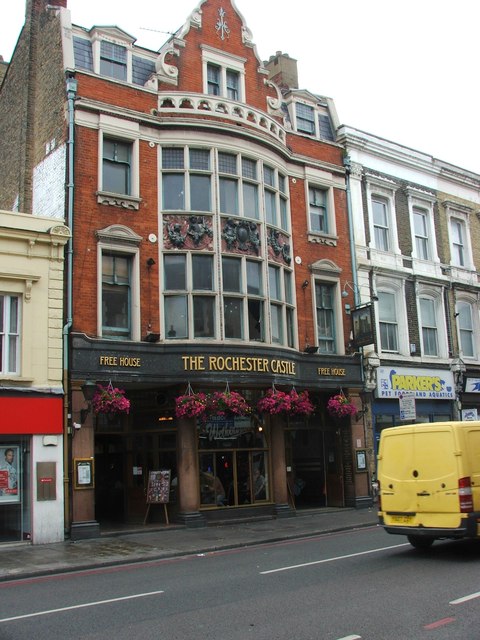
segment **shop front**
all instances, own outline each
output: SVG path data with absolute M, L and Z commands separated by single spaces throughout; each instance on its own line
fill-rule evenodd
M 436 422 L 452 420 L 455 415 L 456 385 L 452 371 L 447 369 L 436 369 L 392 366 L 380 366 L 377 373 L 377 385 L 373 406 L 375 430 L 375 452 L 377 451 L 381 432 L 384 428 L 411 423 Z
M 0 395 L 0 412 L 2 416 L 0 432 L 0 543 L 31 541 L 36 544 L 59 541 L 64 539 L 63 486 L 63 397 L 20 394 L 16 395 Z
M 258 349 L 248 356 L 240 349 L 190 347 L 187 354 L 178 347 L 147 344 L 130 348 L 110 342 L 90 340 L 83 336 L 75 336 L 72 364 L 72 417 L 77 427 L 72 429 L 72 460 L 91 459 L 95 477 L 92 486 L 72 490 L 72 533 L 74 538 L 98 535 L 99 529 L 113 523 L 139 523 L 164 519 L 163 509 L 148 509 L 146 498 L 150 472 L 167 468 L 171 479 L 167 506 L 169 518 L 193 526 L 201 526 L 211 520 L 267 513 L 285 517 L 303 506 L 344 506 L 353 502 L 356 487 L 353 432 L 349 419 L 333 419 L 325 409 L 329 397 L 340 389 L 353 393 L 360 388 L 360 364 L 352 357 L 340 357 L 334 366 L 324 364 L 319 356 L 282 350 Z M 200 417 L 180 416 L 176 410 L 176 400 L 187 393 L 203 394 L 208 397 L 231 390 L 240 393 L 249 409 L 241 414 L 206 412 Z M 129 411 L 112 416 L 96 413 L 80 391 L 86 382 L 122 388 L 130 404 Z M 258 401 L 272 388 L 286 393 L 307 391 L 315 408 L 311 414 L 269 413 L 258 409 Z

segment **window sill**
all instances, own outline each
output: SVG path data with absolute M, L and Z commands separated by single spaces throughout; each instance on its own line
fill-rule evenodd
M 97 203 L 109 206 L 114 206 L 125 209 L 130 210 L 139 210 L 141 198 L 137 197 L 119 194 L 114 194 L 106 192 L 99 191 L 96 193 L 97 197 Z
M 33 378 L 21 377 L 23 376 L 12 374 L 0 374 L 0 380 L 2 383 L 9 382 L 13 384 L 31 384 L 35 381 Z

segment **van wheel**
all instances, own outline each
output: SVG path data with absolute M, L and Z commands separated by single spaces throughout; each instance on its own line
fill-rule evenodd
M 414 548 L 419 549 L 427 549 L 431 547 L 434 541 L 434 538 L 414 535 L 408 535 L 407 538 L 409 542 Z

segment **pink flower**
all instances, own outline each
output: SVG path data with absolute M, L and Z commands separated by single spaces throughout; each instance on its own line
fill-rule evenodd
M 307 390 L 298 394 L 294 388 L 289 392 L 284 392 L 273 389 L 269 389 L 263 397 L 257 402 L 257 409 L 262 413 L 267 413 L 273 415 L 281 414 L 296 415 L 310 415 L 314 410 L 314 404 L 310 401 Z
M 104 413 L 104 414 L 127 413 L 128 415 L 130 408 L 130 401 L 124 397 L 125 391 L 115 387 L 111 383 L 107 386 L 97 385 L 97 389 L 92 400 L 92 407 L 95 414 Z
M 211 413 L 211 415 L 235 415 L 242 416 L 250 413 L 251 409 L 244 397 L 238 392 L 228 390 L 224 392 L 215 392 L 208 397 L 208 409 Z
M 353 415 L 357 413 L 357 408 L 351 403 L 349 398 L 342 393 L 340 393 L 328 399 L 327 408 L 328 412 L 333 416 L 338 417 L 344 417 L 349 415 Z
M 207 408 L 207 395 L 204 393 L 190 393 L 179 396 L 175 399 L 175 413 L 177 418 L 202 418 L 204 415 Z

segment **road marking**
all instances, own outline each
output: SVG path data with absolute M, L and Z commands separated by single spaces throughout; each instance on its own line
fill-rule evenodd
M 477 592 L 472 594 L 450 601 L 450 603 L 448 604 L 454 605 L 469 601 L 480 597 L 480 592 Z
M 122 601 L 156 595 L 164 593 L 161 589 L 160 591 L 156 591 L 115 598 L 87 603 L 49 610 L 42 611 L 38 612 L 0 619 L 0 623 L 29 618 L 56 613 L 78 609 L 112 603 Z
M 340 640 L 362 640 L 361 636 L 354 634 L 356 635 L 351 635 L 341 638 L 337 639 Z
M 455 621 L 455 618 L 451 617 L 447 617 L 447 618 L 442 619 L 424 626 L 423 628 L 426 630 L 432 630 L 451 623 Z
M 270 570 L 260 572 L 260 575 L 264 575 L 278 572 L 301 568 L 309 566 L 321 564 L 365 555 L 402 547 L 410 545 L 407 543 L 402 543 L 402 544 L 390 546 L 346 555 L 335 557 L 325 559 L 296 565 L 288 566 Z

